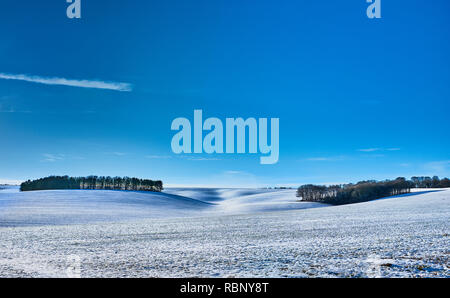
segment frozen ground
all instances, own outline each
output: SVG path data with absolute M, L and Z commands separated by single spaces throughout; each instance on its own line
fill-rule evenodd
M 61 190 L 26 192 L 19 192 L 18 187 L 10 187 L 5 190 L 0 190 L 0 227 L 13 226 L 68 224 L 83 224 L 97 222 L 117 222 L 142 218 L 151 218 L 193 216 L 205 209 L 212 206 L 210 203 L 171 194 L 144 192 L 112 191 L 82 190 Z
M 193 189 L 179 188 L 167 189 L 164 193 L 116 191 L 82 190 L 61 190 L 26 192 L 20 192 L 18 187 L 8 187 L 0 191 L 0 227 L 15 226 L 77 224 L 82 224 L 98 222 L 119 222 L 139 219 L 208 216 L 226 214 L 252 213 L 257 212 L 311 208 L 327 206 L 319 203 L 298 202 L 294 190 L 246 189 L 209 189 L 201 188 Z
M 63 277 L 80 271 L 82 277 L 296 277 L 366 277 L 386 276 L 395 277 L 449 277 L 449 248 L 450 190 L 424 192 L 352 205 L 317 208 L 321 204 L 297 203 L 293 190 L 171 189 L 166 194 L 96 191 L 49 191 L 18 194 L 17 189 L 0 190 L 0 276 Z

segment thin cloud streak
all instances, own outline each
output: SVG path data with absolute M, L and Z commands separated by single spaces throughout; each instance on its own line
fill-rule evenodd
M 43 154 L 44 158 L 42 161 L 49 162 L 53 162 L 60 161 L 65 159 L 65 155 L 63 154 L 50 154 L 46 153 L 48 154 Z
M 305 161 L 323 161 L 341 161 L 347 158 L 344 156 L 335 156 L 333 157 L 313 157 L 305 159 Z
M 369 148 L 365 149 L 358 149 L 358 151 L 363 152 L 371 152 L 380 151 L 383 149 L 379 148 Z
M 49 78 L 47 77 L 33 76 L 21 74 L 12 74 L 0 73 L 0 79 L 13 80 L 17 80 L 35 83 L 50 85 L 59 85 L 84 88 L 104 89 L 118 91 L 128 92 L 132 91 L 132 85 L 128 83 L 114 82 L 109 82 L 94 80 L 76 80 L 63 78 L 53 77 Z
M 402 149 L 400 148 L 390 148 L 384 149 L 386 148 L 367 148 L 363 149 L 359 149 L 356 151 L 365 152 L 369 152 L 386 151 L 399 151 Z
M 169 159 L 172 157 L 168 155 L 146 155 L 145 158 L 150 159 Z
M 128 155 L 128 153 L 124 152 L 120 152 L 117 151 L 113 152 L 105 152 L 105 154 L 110 155 L 112 155 L 120 157 Z

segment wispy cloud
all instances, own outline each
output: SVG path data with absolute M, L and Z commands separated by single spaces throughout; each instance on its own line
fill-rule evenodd
M 367 148 L 363 149 L 359 149 L 356 151 L 365 152 L 373 152 L 380 151 L 383 149 L 379 148 Z
M 145 158 L 152 159 L 169 159 L 172 157 L 168 155 L 146 155 Z
M 44 77 L 32 75 L 18 74 L 12 74 L 0 73 L 0 79 L 13 80 L 17 80 L 35 83 L 50 85 L 59 85 L 84 88 L 107 89 L 107 90 L 124 91 L 128 92 L 132 91 L 132 85 L 128 83 L 114 82 L 109 82 L 97 80 L 78 80 L 62 78 L 54 77 Z
M 241 171 L 229 170 L 227 171 L 225 171 L 224 174 L 230 175 L 243 174 L 245 173 Z
M 174 157 L 175 157 L 186 160 L 193 161 L 216 161 L 221 160 L 221 159 L 213 157 L 203 157 L 199 156 L 181 155 L 177 155 L 173 156 L 169 155 L 146 155 L 145 158 L 150 159 L 170 159 Z
M 56 162 L 68 160 L 75 160 L 79 161 L 80 160 L 84 160 L 85 158 L 80 156 L 69 154 L 63 154 L 57 153 L 59 154 L 48 153 L 44 153 L 46 154 L 42 154 L 43 158 L 41 161 L 44 162 Z
M 402 149 L 398 148 L 365 148 L 363 149 L 359 149 L 356 151 L 365 152 L 369 152 L 386 151 L 399 151 Z
M 196 161 L 217 161 L 221 159 L 218 158 L 214 158 L 198 157 L 188 157 L 187 160 Z
M 125 156 L 128 154 L 125 152 L 120 152 L 117 151 L 113 152 L 105 152 L 105 154 L 110 155 L 118 156 L 120 157 Z
M 305 159 L 307 161 L 340 161 L 346 158 L 343 156 L 333 156 L 331 157 L 313 157 Z
M 176 157 L 186 160 L 193 161 L 216 161 L 221 160 L 220 158 L 212 157 L 204 157 L 196 155 L 176 155 Z
M 49 162 L 53 162 L 60 161 L 65 159 L 65 155 L 63 154 L 43 154 L 44 159 L 41 161 Z

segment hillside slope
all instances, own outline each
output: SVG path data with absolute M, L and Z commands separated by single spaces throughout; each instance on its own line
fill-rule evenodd
M 137 219 L 123 222 L 62 225 L 49 225 L 14 227 L 0 227 L 0 277 L 65 277 L 75 255 L 80 261 L 82 277 L 450 277 L 449 267 L 450 227 L 450 189 L 432 192 L 426 192 L 350 205 L 287 211 L 199 217 Z

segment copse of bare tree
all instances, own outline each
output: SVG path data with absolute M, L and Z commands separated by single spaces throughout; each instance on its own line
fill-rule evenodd
M 370 181 L 362 181 L 355 184 L 336 185 L 328 186 L 304 185 L 298 188 L 297 193 L 297 197 L 302 197 L 301 201 L 306 201 L 326 203 L 336 205 L 355 203 L 368 201 L 383 197 L 408 193 L 413 186 L 412 183 L 401 177 L 391 181 L 387 180 L 382 182 Z
M 108 190 L 123 190 L 146 191 L 150 191 L 159 192 L 163 190 L 163 185 L 162 181 L 156 181 L 147 179 L 143 179 L 126 177 L 108 177 L 102 176 L 100 177 L 96 176 L 80 177 L 58 176 L 52 176 L 35 180 L 29 180 L 21 184 L 20 189 L 22 191 L 49 190 L 72 189 L 85 189 Z
M 402 177 L 392 180 L 387 180 L 378 182 L 373 180 L 367 181 L 362 181 L 355 184 L 349 184 L 325 186 L 308 184 L 299 187 L 297 191 L 297 197 L 300 197 L 302 201 L 306 201 L 326 203 L 336 205 L 355 203 L 368 201 L 384 197 L 409 193 L 411 188 L 445 188 L 450 187 L 450 181 L 448 178 L 440 179 L 436 176 L 432 177 L 412 177 L 409 181 Z
M 415 188 L 445 188 L 450 187 L 450 179 L 446 178 L 441 179 L 440 180 L 438 176 L 433 176 L 432 178 L 428 176 L 423 176 L 419 177 L 413 176 L 415 177 L 411 177 L 411 182 L 413 183 Z

